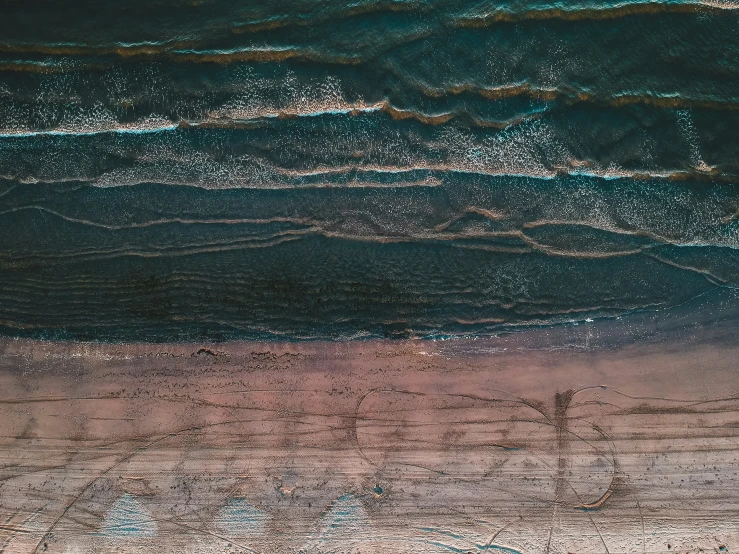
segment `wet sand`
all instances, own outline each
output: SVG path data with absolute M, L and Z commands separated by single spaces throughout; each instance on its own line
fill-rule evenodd
M 0 343 L 0 417 L 3 422 L 0 483 L 1 552 L 384 552 L 505 552 L 509 553 L 732 552 L 739 548 L 739 382 L 736 362 L 739 347 L 714 333 L 676 334 L 606 346 L 590 340 L 603 329 L 596 324 L 563 331 L 542 331 L 486 340 L 326 343 L 252 343 L 141 345 L 78 344 L 7 340 Z

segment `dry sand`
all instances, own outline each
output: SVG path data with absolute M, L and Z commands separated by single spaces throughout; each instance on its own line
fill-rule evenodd
M 739 384 L 736 361 L 739 347 L 715 338 L 632 341 L 617 347 L 591 347 L 584 329 L 533 348 L 522 339 L 330 343 L 231 343 L 215 345 L 99 345 L 6 340 L 0 343 L 0 417 L 2 432 L 0 487 L 0 551 L 10 553 L 53 552 L 238 552 L 557 553 L 736 552 L 739 547 Z

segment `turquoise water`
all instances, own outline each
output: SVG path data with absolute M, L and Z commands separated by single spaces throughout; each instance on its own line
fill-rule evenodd
M 0 28 L 0 332 L 11 336 L 95 340 L 338 339 L 477 335 L 654 310 L 671 310 L 718 287 L 733 290 L 739 281 L 739 4 L 684 2 L 645 3 L 571 2 L 234 2 L 151 2 L 4 2 Z

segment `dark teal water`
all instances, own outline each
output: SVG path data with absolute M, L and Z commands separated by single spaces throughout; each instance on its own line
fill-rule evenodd
M 331 339 L 478 335 L 650 311 L 677 311 L 720 289 L 724 304 L 739 284 L 739 3 L 640 2 L 308 1 L 0 1 L 0 334 L 58 339 L 121 340 Z

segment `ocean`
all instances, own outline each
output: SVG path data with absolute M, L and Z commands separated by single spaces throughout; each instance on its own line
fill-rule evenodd
M 0 333 L 18 338 L 114 341 L 330 340 L 491 336 L 533 326 L 570 325 L 640 313 L 667 313 L 719 294 L 723 303 L 733 301 L 739 278 L 739 5 L 731 2 L 571 2 L 399 1 L 393 2 L 176 0 L 74 3 L 2 0 L 0 23 Z

